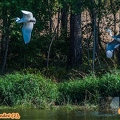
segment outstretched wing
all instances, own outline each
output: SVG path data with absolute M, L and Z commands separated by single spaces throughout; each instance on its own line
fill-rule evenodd
M 21 11 L 23 14 L 23 18 L 28 19 L 34 18 L 33 17 L 33 16 L 32 12 L 28 11 L 22 10 Z
M 33 27 L 33 23 L 31 22 L 27 22 L 26 24 L 25 22 L 22 28 L 23 37 L 25 44 L 29 43 L 31 38 L 31 34 Z
M 116 49 L 120 44 L 120 42 L 116 41 L 118 40 L 113 40 L 113 41 L 107 44 L 106 47 L 106 54 L 108 58 L 111 58 L 113 54 L 114 49 Z
M 112 36 L 112 38 L 114 38 L 116 40 L 120 42 L 120 35 L 116 35 L 118 36 Z

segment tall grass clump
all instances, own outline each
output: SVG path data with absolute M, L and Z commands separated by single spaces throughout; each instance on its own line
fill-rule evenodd
M 56 103 L 60 105 L 67 104 L 74 104 L 85 105 L 85 103 L 90 104 L 97 104 L 99 97 L 109 97 L 107 96 L 116 97 L 120 97 L 120 72 L 118 71 L 111 71 L 111 72 L 104 74 L 101 76 L 97 76 L 93 74 L 88 75 L 83 78 L 73 79 L 58 83 L 53 82 L 49 79 L 44 78 L 40 73 L 21 72 L 21 73 L 16 72 L 13 74 L 8 74 L 4 76 L 0 76 L 0 105 L 15 106 L 20 105 L 25 106 L 29 106 L 39 108 L 47 108 Z
M 98 104 L 98 101 L 99 97 L 109 97 L 107 96 L 116 97 L 120 96 L 120 72 L 118 71 L 113 71 L 109 73 L 107 73 L 99 77 L 94 74 L 89 74 L 91 75 L 86 76 L 82 79 L 76 79 L 64 82 L 59 84 L 58 86 L 60 94 L 60 98 L 59 100 L 60 104 L 73 103 L 71 104 L 79 103 L 79 104 L 83 103 L 87 103 Z
M 39 74 L 34 74 L 26 73 L 28 74 L 13 73 L 15 74 L 10 74 L 3 76 L 0 77 L 0 95 L 1 93 L 0 100 L 0 104 L 3 105 L 15 106 L 18 105 L 27 105 L 39 108 L 45 108 L 49 106 L 55 102 L 58 96 L 58 94 L 57 85 L 50 80 L 48 79 L 46 79 Z
M 120 96 L 120 72 L 115 70 L 114 70 L 109 73 L 107 73 L 101 77 L 99 83 L 98 82 L 99 89 L 98 90 L 100 95 L 103 96 L 112 96 L 113 97 Z
M 88 77 L 86 77 L 83 79 L 79 79 L 71 80 L 68 82 L 69 81 L 61 83 L 60 82 L 58 89 L 59 87 L 60 97 L 60 102 L 64 104 L 65 102 L 65 104 L 68 103 L 73 103 L 77 104 L 80 103 L 84 103 L 87 96 L 88 99 L 89 95 L 92 95 L 93 98 L 93 96 L 95 97 L 97 95 L 98 91 L 97 92 L 98 85 L 98 81 L 96 77 L 86 76 Z
M 82 85 L 83 81 L 79 80 L 75 81 L 70 80 L 72 81 L 67 82 L 59 83 L 59 88 L 58 86 L 60 94 L 59 100 L 59 104 L 74 103 L 80 101 L 82 101 L 84 98 L 84 91 L 85 93 L 84 88 L 85 90 L 84 86 L 85 87 L 83 83 Z

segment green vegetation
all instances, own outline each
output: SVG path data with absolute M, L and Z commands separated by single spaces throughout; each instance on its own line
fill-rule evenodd
M 101 77 L 97 77 L 93 74 L 91 74 L 87 76 L 82 79 L 71 80 L 59 83 L 57 83 L 54 81 L 52 81 L 41 76 L 40 73 L 33 74 L 27 73 L 19 73 L 17 72 L 3 76 L 0 77 L 0 96 L 1 94 L 0 100 L 0 104 L 6 106 L 12 106 L 10 107 L 17 106 L 39 108 L 41 109 L 50 108 L 55 105 L 68 105 L 71 109 L 71 105 L 79 105 L 84 106 L 82 105 L 92 104 L 97 105 L 98 103 L 98 97 L 104 96 L 106 97 L 110 96 L 114 97 L 120 95 L 120 72 L 118 71 L 111 71 L 114 73 L 107 73 L 105 74 Z
M 119 47 L 115 51 L 112 59 L 107 59 L 105 52 L 105 47 L 107 43 L 111 41 L 111 37 L 106 33 L 106 29 L 110 28 L 114 35 L 118 34 L 119 29 L 120 17 L 120 2 L 117 0 L 11 0 L 3 0 L 0 4 L 0 76 L 0 106 L 19 106 L 39 108 L 49 108 L 55 105 L 68 105 L 70 109 L 72 105 L 82 105 L 93 104 L 97 105 L 98 97 L 103 96 L 119 96 L 120 92 L 120 73 L 119 68 L 120 62 L 120 51 Z M 17 24 L 13 18 L 18 17 L 22 18 L 21 10 L 26 10 L 31 11 L 36 19 L 36 23 L 32 32 L 30 43 L 25 45 L 23 39 L 21 30 L 22 24 Z M 113 69 L 119 69 L 117 70 L 113 70 Z
M 28 74 L 24 74 L 14 73 L 15 74 L 11 74 L 3 76 L 0 77 L 0 96 L 1 94 L 0 101 L 1 105 L 16 106 L 16 105 L 31 106 L 39 108 L 45 108 L 50 106 L 56 100 L 58 96 L 58 92 L 56 84 L 47 79 L 43 78 L 40 74 L 35 75 L 27 73 Z
M 72 67 L 81 72 L 98 71 L 106 68 L 108 64 L 115 67 L 117 60 L 119 63 L 119 58 L 115 57 L 111 60 L 108 61 L 105 54 L 105 43 L 111 41 L 105 38 L 105 29 L 110 28 L 117 35 L 120 19 L 118 18 L 120 2 L 117 0 L 78 0 L 76 4 L 76 0 L 45 0 L 47 1 L 39 0 L 40 1 L 32 0 L 25 0 L 27 1 L 21 0 L 20 1 L 14 0 L 11 1 L 7 0 L 1 2 L 0 3 L 0 54 L 0 73 L 3 73 L 11 71 L 18 70 L 25 68 L 36 68 L 42 71 L 47 72 L 48 76 L 52 76 L 54 74 L 55 78 L 60 80 L 64 77 L 66 70 L 66 66 L 68 69 Z M 21 30 L 22 24 L 16 24 L 13 18 L 18 17 L 22 18 L 22 13 L 20 12 L 22 9 L 26 10 L 31 11 L 36 19 L 37 20 L 33 30 L 31 40 L 29 44 L 25 45 L 23 41 L 22 34 Z M 94 47 L 93 43 L 97 43 Z M 94 19 L 97 19 L 95 24 Z M 64 75 L 61 74 L 63 70 Z M 73 22 L 77 20 L 79 22 Z M 73 26 L 76 26 L 74 30 Z M 79 16 L 81 13 L 81 17 Z M 95 16 L 94 11 L 96 14 Z
M 63 103 L 63 101 L 66 103 L 73 103 L 80 104 L 78 103 L 84 104 L 85 102 L 87 103 L 91 103 L 98 104 L 98 97 L 107 97 L 111 96 L 112 97 L 119 96 L 120 94 L 120 88 L 119 90 L 120 84 L 120 72 L 116 71 L 111 71 L 111 73 L 107 73 L 100 77 L 96 76 L 93 74 L 91 74 L 87 76 L 81 80 L 81 79 L 67 81 L 63 83 L 60 83 L 58 86 L 60 94 L 60 99 Z

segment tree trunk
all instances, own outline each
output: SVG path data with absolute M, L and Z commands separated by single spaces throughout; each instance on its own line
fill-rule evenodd
M 98 50 L 96 48 L 97 44 L 97 39 L 95 38 L 97 38 L 96 34 L 97 36 L 97 32 L 96 29 L 97 31 L 96 26 L 96 13 L 94 14 L 94 18 L 93 31 L 93 53 L 92 64 L 92 68 L 94 72 L 95 66 L 95 57 L 97 53 L 96 51 Z
M 114 6 L 115 6 L 113 2 L 113 0 L 110 0 L 110 5 L 111 9 L 114 19 L 113 23 L 114 25 L 114 35 L 116 32 L 116 12 Z
M 90 11 L 91 11 L 90 15 L 91 14 L 92 25 L 93 39 L 93 49 L 92 62 L 92 68 L 93 72 L 95 68 L 95 59 L 98 49 L 98 40 L 97 42 L 98 38 L 97 40 L 98 35 L 97 37 L 98 31 L 97 33 L 96 19 L 96 11 L 95 4 L 95 0 L 91 0 L 91 6 L 92 6 Z
M 71 14 L 70 23 L 70 52 L 69 61 L 69 65 L 72 67 L 80 67 L 80 66 L 82 63 L 82 44 L 81 29 L 81 13 L 76 13 L 78 14 Z
M 8 48 L 9 40 L 9 36 L 6 36 L 5 41 L 6 39 L 5 48 L 3 60 L 2 69 L 2 74 L 4 71 L 5 67 L 7 58 Z
M 67 16 L 68 7 L 66 3 L 64 1 L 64 6 L 61 10 L 61 16 L 62 14 L 61 19 L 61 33 L 65 36 L 63 37 L 67 38 L 67 22 L 68 14 Z
M 7 9 L 8 8 L 4 7 L 3 6 L 2 13 L 3 19 L 2 17 L 3 21 L 3 26 L 2 35 L 1 48 L 1 57 L 2 61 L 1 59 L 2 66 L 1 64 L 2 68 L 1 70 L 2 74 L 4 71 L 7 59 L 8 50 L 9 38 L 9 31 L 10 21 L 7 17 Z

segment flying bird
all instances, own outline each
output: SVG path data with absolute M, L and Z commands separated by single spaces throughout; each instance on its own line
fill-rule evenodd
M 23 17 L 21 19 L 18 17 L 15 18 L 16 22 L 19 23 L 23 23 L 22 31 L 23 37 L 25 44 L 29 43 L 31 38 L 31 33 L 33 29 L 33 27 L 36 22 L 36 20 L 33 16 L 32 12 L 23 10 L 20 11 L 23 13 Z
M 109 32 L 110 35 L 114 40 L 110 42 L 106 45 L 106 55 L 108 58 L 112 58 L 114 50 L 119 46 L 120 46 L 120 34 L 116 35 L 118 36 L 113 36 L 112 33 L 113 32 L 109 29 L 106 31 Z M 119 30 L 119 32 L 120 32 L 120 31 Z

